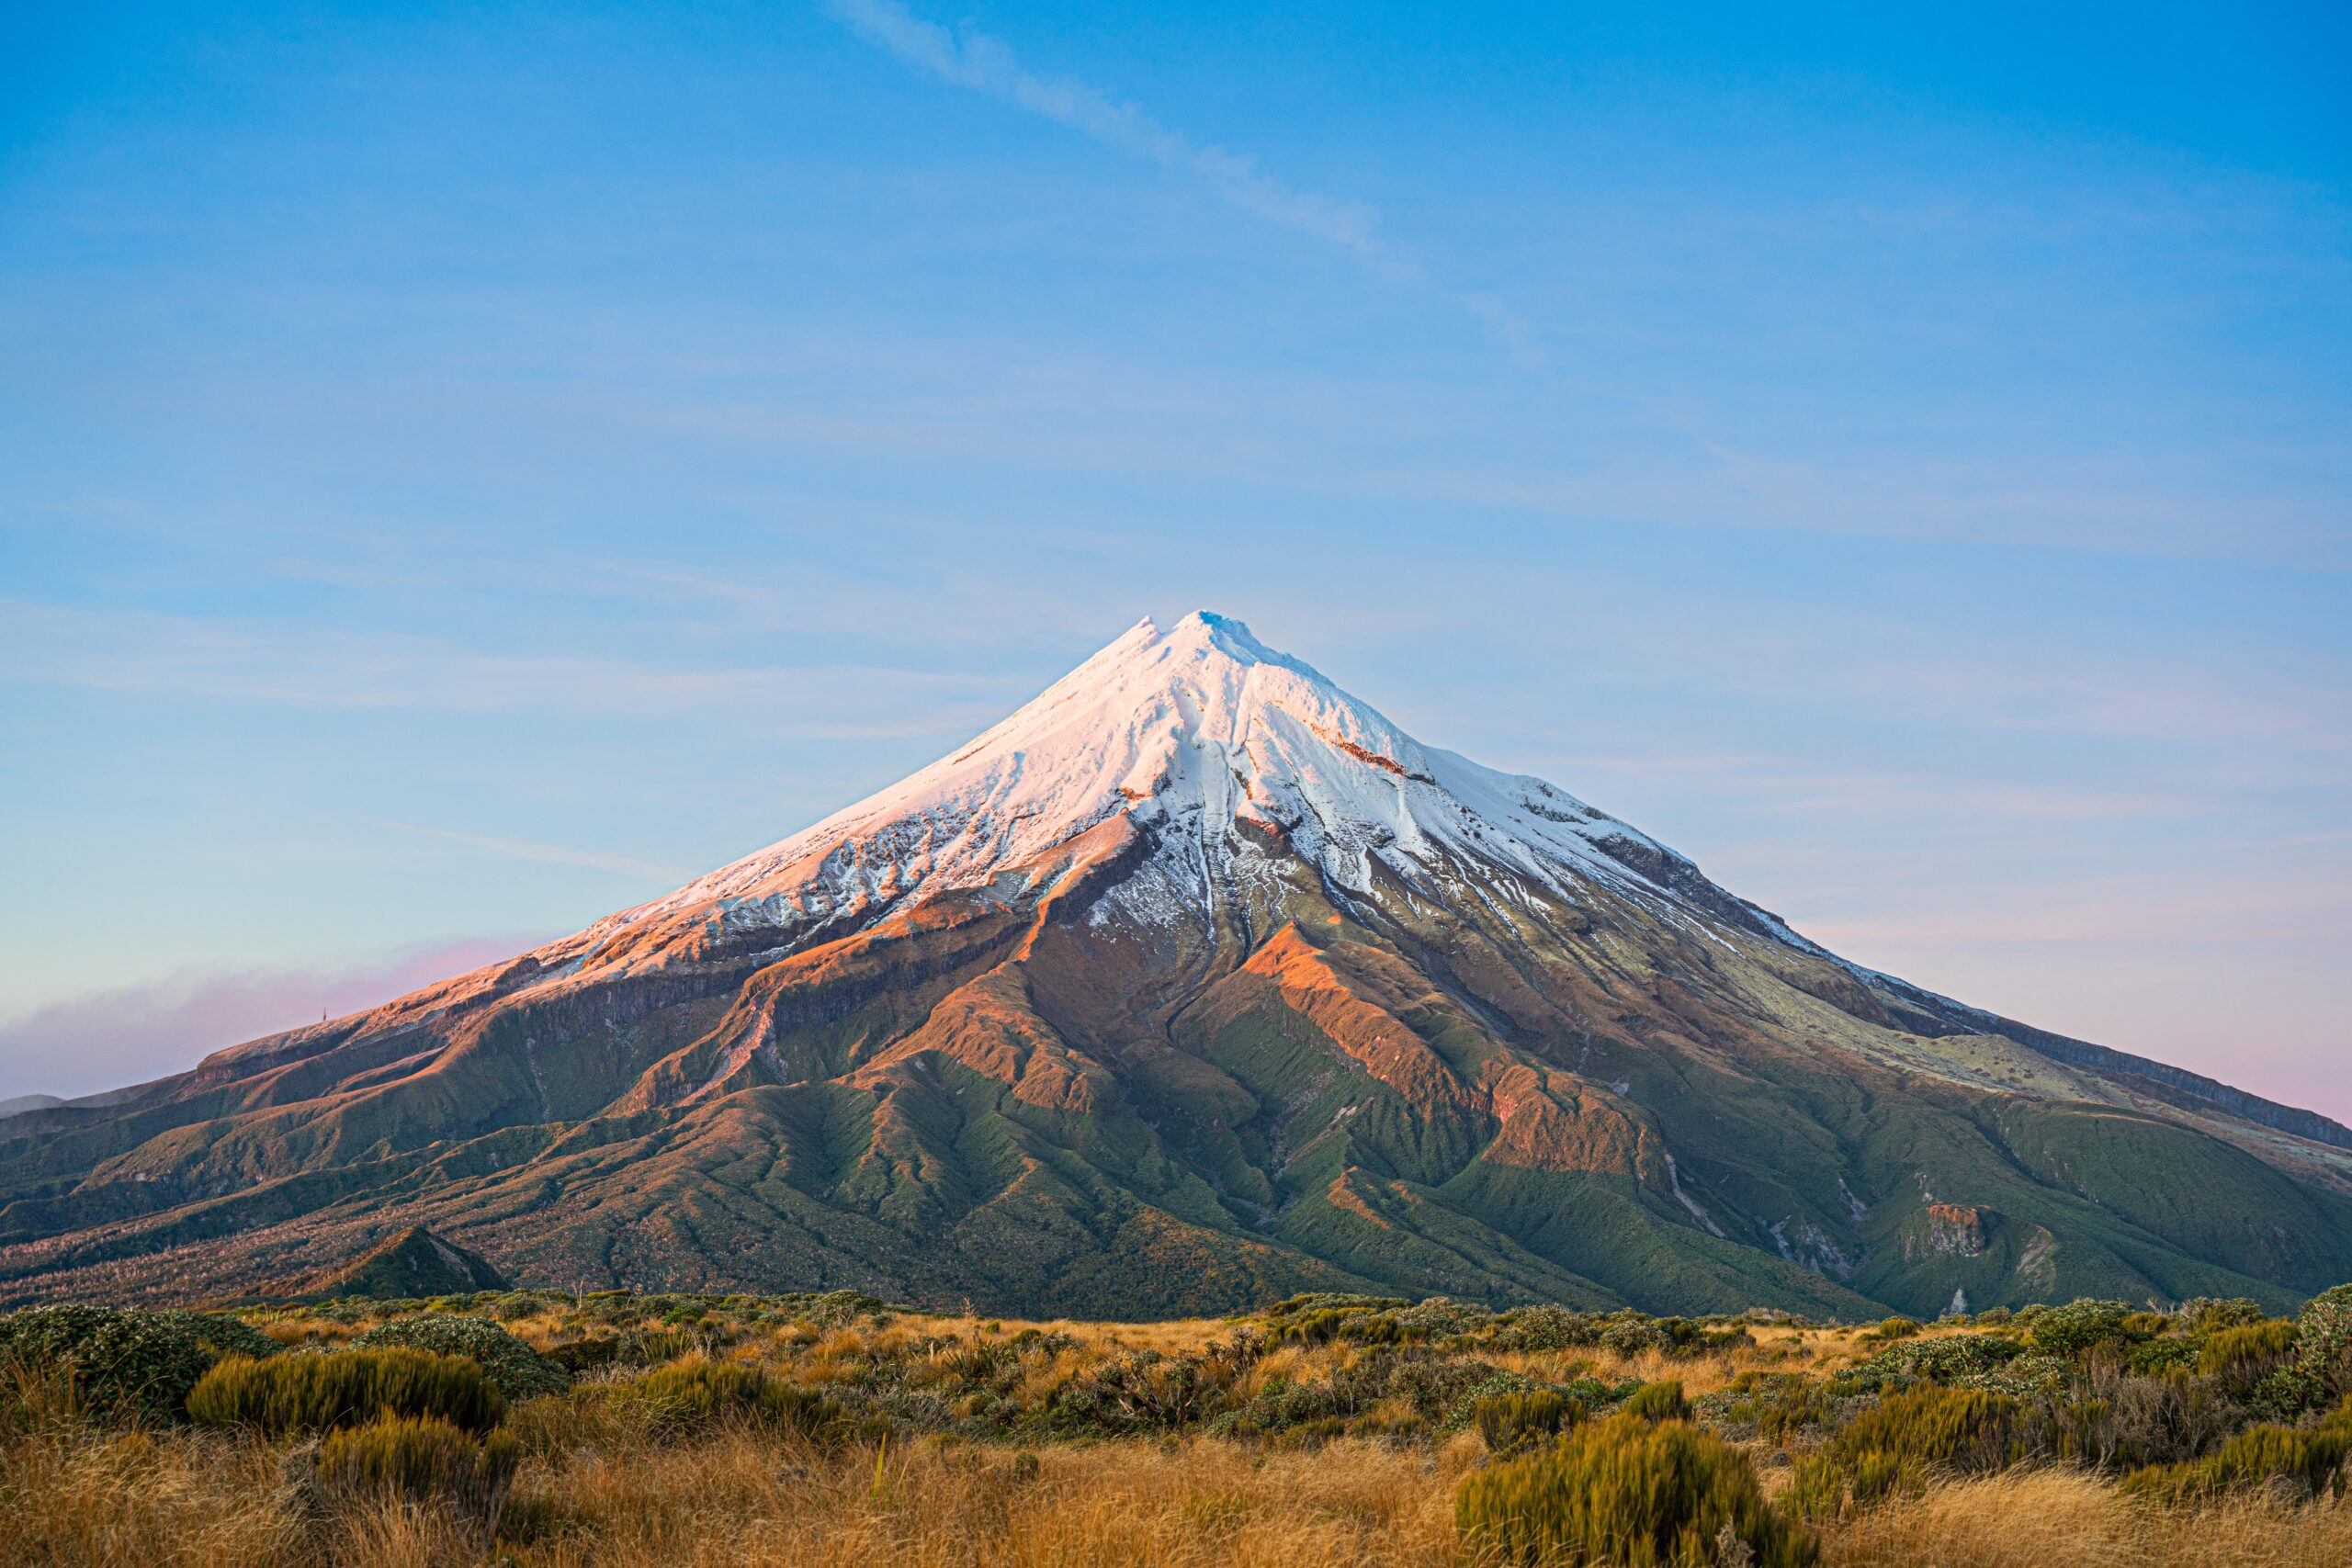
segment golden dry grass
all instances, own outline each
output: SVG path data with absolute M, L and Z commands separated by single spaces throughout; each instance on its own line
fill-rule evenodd
M 1450 1483 L 1457 1460 L 1351 1442 L 1312 1453 L 1263 1454 L 1213 1440 L 1173 1445 L 1123 1443 L 1045 1451 L 1035 1481 L 1016 1480 L 1010 1452 L 928 1443 L 880 1458 L 789 1468 L 759 1441 L 736 1435 L 682 1452 L 642 1451 L 546 1479 L 547 1497 L 571 1515 L 561 1533 L 524 1554 L 527 1562 L 643 1568 L 729 1564 L 903 1564 L 910 1568 L 1187 1568 L 1456 1563 Z
M 526 1468 L 510 1512 L 513 1540 L 499 1550 L 526 1568 L 706 1568 L 793 1564 L 814 1568 L 1480 1568 L 1453 1529 L 1453 1490 L 1484 1449 L 1470 1434 L 1436 1450 L 1345 1440 L 1313 1451 L 1278 1451 L 1210 1439 L 1046 1449 L 1035 1480 L 1018 1479 L 1011 1450 L 937 1441 L 825 1457 L 741 1429 L 684 1444 L 611 1439 Z M 277 1452 L 253 1440 L 184 1431 L 160 1436 L 54 1435 L 0 1448 L 0 1563 L 52 1565 L 151 1564 L 203 1568 L 452 1568 L 483 1561 L 461 1527 L 432 1511 L 387 1506 L 347 1511 L 310 1528 L 277 1503 Z M 2352 1561 L 2352 1502 L 2288 1507 L 2249 1499 L 2182 1514 L 2143 1507 L 2086 1476 L 2051 1470 L 1945 1485 L 1833 1529 L 1824 1536 L 1825 1568 L 2339 1568 Z
M 2071 1472 L 2017 1472 L 1931 1489 L 1925 1496 L 1866 1515 L 1825 1536 L 1825 1568 L 2342 1568 L 2352 1562 L 2352 1502 L 2326 1502 L 2295 1507 L 2246 1498 L 2204 1509 L 2176 1512 L 2135 1505 L 2104 1483 Z
M 14 1564 L 154 1564 L 161 1568 L 232 1568 L 291 1562 L 300 1532 L 267 1502 L 277 1481 L 277 1457 L 261 1445 L 217 1436 L 175 1431 L 162 1439 L 133 1432 L 107 1438 L 19 1440 L 0 1450 L 0 1562 Z
M 529 1449 L 498 1552 L 522 1568 L 704 1568 L 705 1564 L 902 1568 L 1487 1568 L 1464 1549 L 1453 1529 L 1453 1489 L 1486 1450 L 1475 1433 L 1407 1444 L 1359 1438 L 1306 1450 L 1208 1438 L 1128 1438 L 1044 1447 L 1034 1479 L 1017 1474 L 1012 1448 L 934 1438 L 825 1454 L 748 1427 L 667 1440 L 603 1402 L 548 1400 L 519 1407 L 514 1418 Z M 64 1406 L 46 1410 L 36 1429 L 0 1438 L 0 1566 L 150 1564 L 209 1568 L 458 1568 L 484 1562 L 470 1531 L 441 1511 L 383 1504 L 306 1520 L 280 1487 L 283 1450 L 257 1438 L 191 1429 L 107 1435 Z M 2352 1568 L 2352 1503 L 2291 1507 L 2250 1498 L 2175 1514 L 2124 1500 L 2110 1483 L 2064 1471 L 2016 1471 L 1991 1479 L 1940 1485 L 1825 1531 L 1826 1568 Z M 1046 1409 L 1059 1388 L 1130 1349 L 1184 1352 L 1231 1337 L 1237 1325 L 1214 1319 L 1134 1325 L 899 1316 L 827 1329 L 802 1323 L 751 1330 L 718 1355 L 763 1362 L 771 1376 L 823 1385 L 896 1358 L 909 1390 L 924 1389 L 955 1346 L 1010 1339 L 1026 1328 L 1066 1337 L 1062 1348 L 1025 1362 L 1015 1395 L 1025 1409 Z M 1826 1371 L 1876 1352 L 1858 1330 L 1759 1326 L 1751 1344 L 1680 1359 L 1607 1351 L 1487 1352 L 1486 1360 L 1545 1382 L 1675 1378 L 1697 1396 L 1753 1371 Z M 1367 1351 L 1338 1343 L 1276 1348 L 1238 1372 L 1240 1392 L 1329 1378 Z M 267 1326 L 290 1343 L 345 1339 L 353 1326 L 282 1321 Z M 552 1338 L 561 1323 L 554 1316 L 512 1321 L 527 1337 Z

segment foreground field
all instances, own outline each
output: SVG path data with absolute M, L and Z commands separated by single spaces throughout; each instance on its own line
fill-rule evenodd
M 2352 1421 L 2338 1413 L 2352 1341 L 2352 1292 L 2330 1292 L 2291 1321 L 2215 1302 L 2159 1314 L 2098 1303 L 1989 1321 L 1838 1328 L 1759 1319 L 1704 1323 L 1315 1297 L 1242 1320 L 1144 1325 L 1032 1324 L 899 1313 L 854 1296 L 768 1299 L 499 1296 L 250 1309 L 228 1318 L 43 1308 L 0 1321 L 0 1561 L 11 1563 L 543 1564 L 1466 1564 L 1555 1561 L 1870 1564 L 2333 1564 L 2352 1563 L 2352 1505 L 2341 1497 Z M 1548 1486 L 1586 1486 L 1561 1537 L 1465 1510 L 1476 1479 L 1521 1476 L 1540 1515 Z M 1726 1507 L 1677 1536 L 1674 1519 L 1632 1515 L 1606 1481 L 1660 1442 L 1684 1457 L 1674 1475 L 1634 1478 L 1671 1508 Z M 1580 1472 L 1565 1458 L 1590 1450 L 1607 1463 Z M 1624 1527 L 1594 1548 L 1597 1517 Z
M 869 1451 L 821 1461 L 741 1434 L 526 1469 L 513 1506 L 536 1521 L 560 1520 L 561 1535 L 531 1546 L 503 1545 L 497 1555 L 515 1562 L 668 1568 L 726 1564 L 1142 1568 L 1439 1568 L 1491 1561 L 1457 1538 L 1452 1488 L 1474 1455 L 1414 1453 L 1350 1439 L 1313 1453 L 1263 1454 L 1227 1440 L 1202 1439 L 1172 1449 L 1130 1440 L 1046 1453 L 1036 1481 L 1015 1483 L 1008 1458 L 917 1444 L 876 1463 Z M 277 1509 L 277 1456 L 250 1443 L 187 1438 L 127 1452 L 100 1444 L 68 1455 L 12 1456 L 0 1559 L 20 1563 L 346 1564 L 363 1568 L 476 1562 L 484 1557 L 467 1533 L 436 1511 L 388 1504 L 353 1510 L 318 1537 Z M 1821 1532 L 1825 1563 L 1970 1568 L 2188 1568 L 2188 1564 L 2335 1568 L 2352 1561 L 2352 1506 L 2332 1502 L 2292 1507 L 2252 1497 L 2190 1511 L 2150 1511 L 2083 1475 L 2048 1471 L 1941 1485 Z

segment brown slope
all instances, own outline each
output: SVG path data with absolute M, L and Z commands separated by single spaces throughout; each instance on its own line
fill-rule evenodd
M 942 891 L 786 940 L 697 907 L 644 924 L 579 965 L 498 964 L 359 1018 L 259 1043 L 105 1106 L 38 1109 L 0 1122 L 0 1295 L 236 1294 L 314 1273 L 392 1222 L 426 1224 L 527 1281 L 685 1288 L 858 1289 L 1012 1311 L 1211 1311 L 1298 1288 L 1373 1288 L 1695 1311 L 1765 1303 L 1846 1314 L 2072 1294 L 2293 1296 L 2352 1272 L 2352 1206 L 2301 1176 L 2326 1151 L 2267 1126 L 2268 1145 L 2098 1066 L 2070 1062 L 1747 926 L 1705 922 L 1636 888 L 1529 889 L 1478 863 L 1439 865 L 1418 886 L 1383 871 L 1368 891 L 1329 888 L 1270 831 L 1209 908 L 1162 897 L 1163 846 L 1117 817 L 982 887 Z

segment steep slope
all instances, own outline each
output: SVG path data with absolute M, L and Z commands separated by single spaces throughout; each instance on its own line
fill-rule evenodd
M 1199 614 L 1166 630 L 1142 623 L 994 729 L 895 787 L 672 894 L 541 949 L 359 1015 L 254 1042 L 142 1089 L 19 1113 L 0 1125 L 0 1294 L 236 1292 L 315 1274 L 393 1223 L 427 1224 L 523 1279 L 681 1288 L 862 1288 L 888 1295 L 1106 1316 L 1219 1309 L 1303 1288 L 1370 1289 L 1693 1311 L 1765 1303 L 1849 1315 L 2077 1295 L 2250 1294 L 2279 1303 L 2352 1273 L 2352 1131 L 2171 1068 L 2018 1026 L 1836 959 L 1638 831 L 1552 787 L 1430 748 L 1235 623 Z

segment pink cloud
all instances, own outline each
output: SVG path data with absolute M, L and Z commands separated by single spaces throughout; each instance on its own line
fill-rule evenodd
M 190 973 L 71 998 L 0 1025 L 0 1100 L 32 1092 L 70 1097 L 128 1086 L 187 1069 L 212 1051 L 328 1017 L 363 1010 L 440 979 L 526 951 L 544 937 L 507 936 L 467 939 L 388 956 L 373 965 L 334 970 L 266 969 Z

